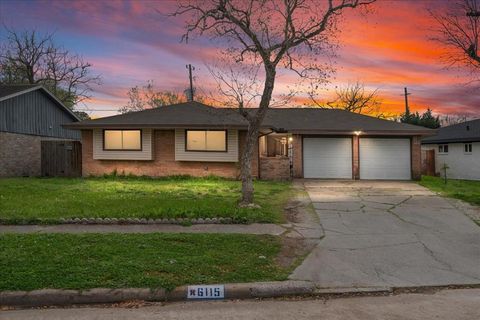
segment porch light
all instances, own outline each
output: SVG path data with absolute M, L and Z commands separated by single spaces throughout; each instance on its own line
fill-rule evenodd
M 362 134 L 362 131 L 354 131 L 354 134 L 358 136 Z
M 289 137 L 288 140 L 290 142 L 294 141 L 293 140 L 293 137 Z

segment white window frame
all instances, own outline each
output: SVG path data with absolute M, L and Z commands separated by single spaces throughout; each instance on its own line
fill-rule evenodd
M 185 131 L 185 152 L 228 152 L 228 130 L 202 130 L 192 129 L 188 129 L 186 130 Z M 205 146 L 207 146 L 208 145 L 207 138 L 208 137 L 207 132 L 211 131 L 212 132 L 224 132 L 225 138 L 225 145 L 224 149 L 207 149 L 209 148 L 201 149 L 189 149 L 188 146 L 188 132 L 191 132 L 189 131 L 201 132 L 205 132 L 205 137 L 206 141 L 205 142 Z
M 140 129 L 104 129 L 102 133 L 103 150 L 106 151 L 142 151 L 143 147 L 143 141 L 142 130 Z M 126 131 L 138 131 L 140 139 L 139 144 L 139 148 L 132 149 L 130 148 L 124 148 L 123 145 L 123 132 L 125 132 Z M 105 137 L 105 135 L 107 131 L 120 131 L 122 135 L 122 147 L 120 148 L 106 148 Z
M 441 154 L 448 154 L 449 149 L 448 144 L 439 144 L 438 147 L 438 153 Z M 445 148 L 446 146 L 446 150 L 445 152 Z
M 465 143 L 464 146 L 464 154 L 472 154 L 473 152 L 473 144 L 471 143 Z

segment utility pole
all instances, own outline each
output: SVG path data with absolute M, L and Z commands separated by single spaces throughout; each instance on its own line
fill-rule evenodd
M 189 64 L 185 66 L 189 71 L 189 83 L 190 85 L 189 90 L 189 94 L 187 94 L 187 100 L 190 101 L 194 101 L 194 92 L 193 83 L 192 70 L 195 70 L 195 66 L 194 68 L 191 64 Z
M 410 93 L 408 93 L 407 87 L 404 88 L 405 104 L 405 111 L 406 115 L 410 114 L 410 112 L 408 102 L 408 95 L 412 94 Z

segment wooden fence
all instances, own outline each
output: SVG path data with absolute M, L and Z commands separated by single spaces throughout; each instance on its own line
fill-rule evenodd
M 423 175 L 434 176 L 436 175 L 435 160 L 435 150 L 422 150 L 422 173 Z
M 42 176 L 53 177 L 57 176 L 70 177 L 78 177 L 82 174 L 81 170 L 82 166 L 81 143 L 78 141 L 57 141 L 48 140 L 44 141 L 41 141 L 41 172 Z

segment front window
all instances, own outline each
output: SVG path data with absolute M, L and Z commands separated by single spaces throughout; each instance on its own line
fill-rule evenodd
M 186 151 L 208 151 L 227 152 L 227 130 L 186 130 Z
M 464 146 L 464 152 L 467 154 L 471 154 L 473 150 L 472 143 L 466 143 Z
M 448 145 L 446 144 L 442 145 L 440 145 L 438 146 L 438 150 L 439 154 L 447 154 L 448 152 Z
M 141 150 L 141 130 L 104 130 L 104 150 Z

